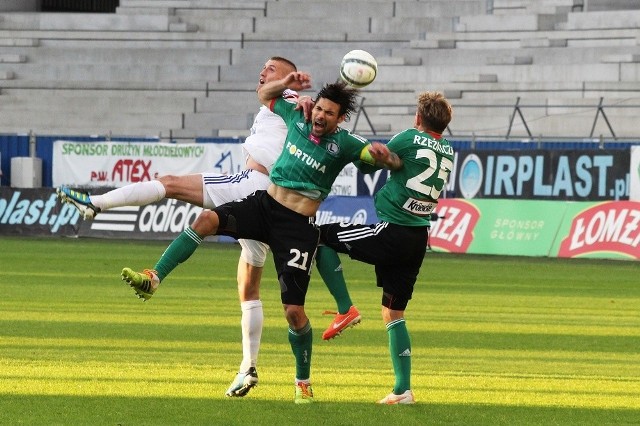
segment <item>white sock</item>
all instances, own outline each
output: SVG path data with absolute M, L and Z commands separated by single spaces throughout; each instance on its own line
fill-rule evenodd
M 92 204 L 104 211 L 111 208 L 127 206 L 143 206 L 161 200 L 165 197 L 166 193 L 164 185 L 159 180 L 153 180 L 131 184 L 113 190 L 101 195 L 91 195 L 90 197 Z
M 263 310 L 261 300 L 250 300 L 252 301 L 241 302 L 242 319 L 241 317 L 242 336 L 243 358 L 239 372 L 245 372 L 251 367 L 257 366 L 257 359 L 260 345 L 263 323 Z

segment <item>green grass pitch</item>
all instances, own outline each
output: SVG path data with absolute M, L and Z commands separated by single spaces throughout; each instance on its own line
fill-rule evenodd
M 150 301 L 143 304 L 119 278 L 121 267 L 152 267 L 167 242 L 132 242 L 77 239 L 1 237 L 0 242 L 0 424 L 67 425 L 241 425 L 467 425 L 640 424 L 640 265 L 636 262 L 477 256 L 428 253 L 406 315 L 413 346 L 412 387 L 419 402 L 413 406 L 379 406 L 374 402 L 391 391 L 393 380 L 386 333 L 380 317 L 380 291 L 375 287 L 373 267 L 342 257 L 352 298 L 363 314 L 363 324 L 326 343 L 319 336 L 331 320 L 321 312 L 335 307 L 317 272 L 313 274 L 306 309 L 314 329 L 312 381 L 317 402 L 307 407 L 293 404 L 294 365 L 272 264 L 266 266 L 261 294 L 265 311 L 265 324 L 258 366 L 260 384 L 244 398 L 230 399 L 223 396 L 241 361 L 240 316 L 235 277 L 239 248 L 232 244 L 205 244 L 167 279 Z

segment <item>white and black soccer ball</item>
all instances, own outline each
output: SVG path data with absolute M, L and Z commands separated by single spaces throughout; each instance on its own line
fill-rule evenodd
M 374 81 L 377 75 L 377 62 L 371 54 L 363 50 L 352 50 L 343 57 L 340 67 L 340 76 L 342 80 L 351 86 L 357 88 L 362 88 L 368 85 Z

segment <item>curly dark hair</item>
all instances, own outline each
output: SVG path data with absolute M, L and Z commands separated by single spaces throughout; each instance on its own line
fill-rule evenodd
M 339 115 L 344 115 L 345 119 L 349 119 L 352 113 L 356 111 L 357 107 L 356 97 L 359 92 L 358 90 L 341 81 L 338 81 L 334 83 L 325 84 L 321 90 L 318 93 L 315 100 L 316 104 L 321 97 L 327 99 L 339 105 L 340 105 Z

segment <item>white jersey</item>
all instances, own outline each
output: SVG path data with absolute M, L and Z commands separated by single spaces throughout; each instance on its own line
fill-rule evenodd
M 278 115 L 272 112 L 267 107 L 262 106 L 255 118 L 250 134 L 242 145 L 245 156 L 249 155 L 257 162 L 262 165 L 270 172 L 283 147 L 287 132 L 287 128 L 282 118 Z M 269 176 L 254 170 L 245 170 L 232 175 L 227 175 L 215 173 L 202 173 L 204 193 L 203 198 L 203 208 L 212 209 L 225 203 L 242 198 L 258 190 L 266 190 L 270 184 Z M 268 251 L 268 245 L 259 241 L 240 239 L 239 242 L 242 247 L 241 257 L 246 263 L 259 267 L 263 267 Z M 282 95 L 286 99 L 294 99 L 298 97 L 296 91 L 286 90 Z
M 242 145 L 245 156 L 250 156 L 257 162 L 265 167 L 269 173 L 280 154 L 287 134 L 287 128 L 282 118 L 278 115 L 270 111 L 266 106 L 262 106 L 257 114 L 250 130 L 250 134 Z M 282 96 L 287 99 L 297 98 L 297 92 L 286 89 Z

